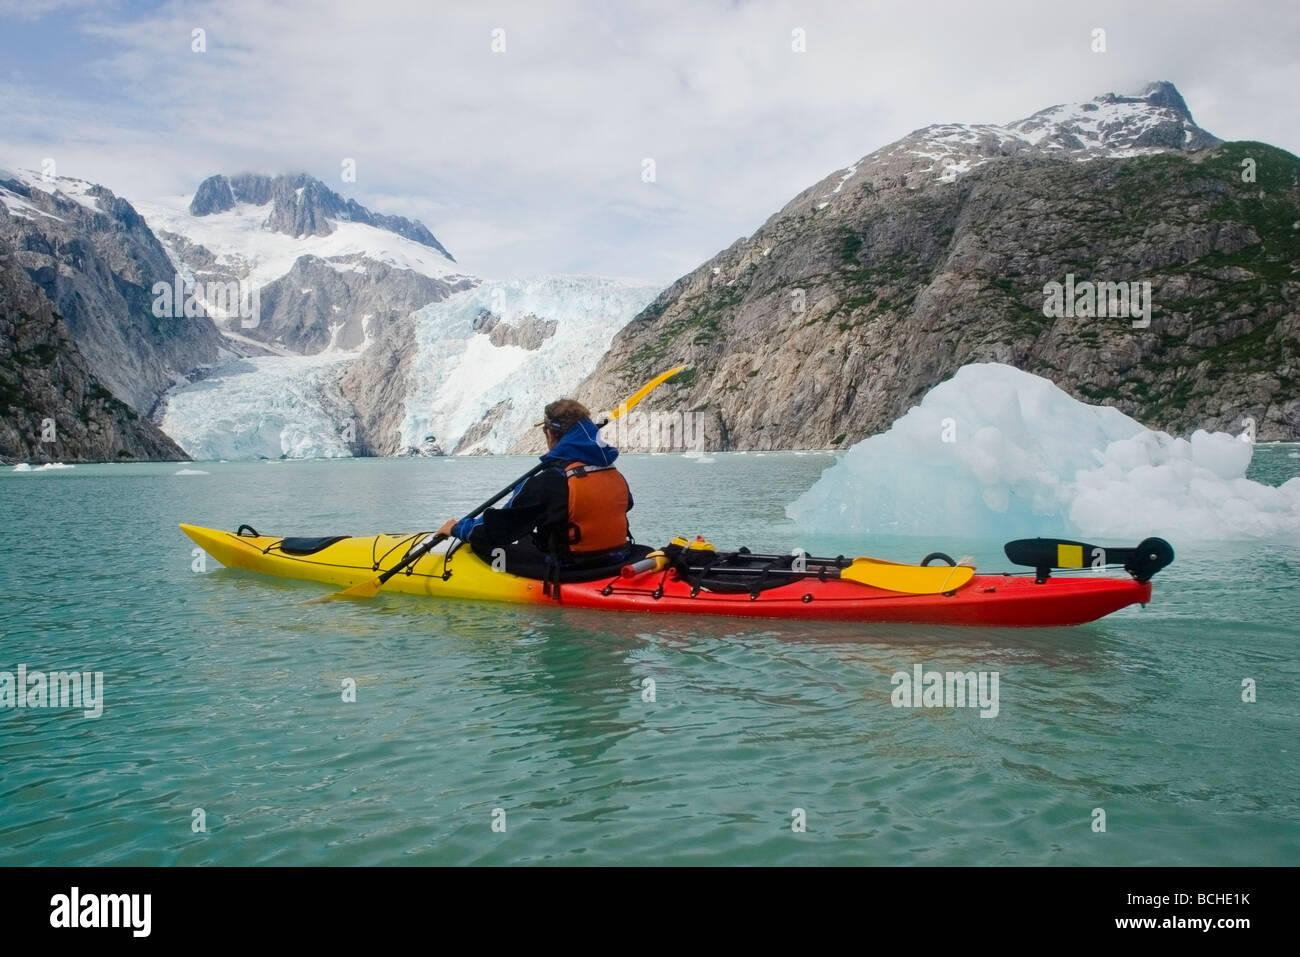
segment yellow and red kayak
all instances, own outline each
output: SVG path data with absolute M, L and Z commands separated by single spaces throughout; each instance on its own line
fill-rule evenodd
M 750 574 L 753 585 L 724 584 L 709 578 L 693 578 L 670 565 L 622 574 L 618 568 L 593 581 L 565 582 L 558 589 L 544 581 L 496 570 L 467 547 L 451 548 L 446 541 L 384 584 L 387 591 L 438 598 L 482 600 L 531 604 L 561 604 L 592 609 L 790 619 L 1008 626 L 1053 626 L 1081 624 L 1151 598 L 1150 574 L 1127 577 L 1054 577 L 1041 568 L 1037 576 L 1010 574 L 982 575 L 965 566 L 909 566 L 863 559 L 845 561 L 841 572 Z M 364 581 L 399 562 L 427 533 L 300 539 L 259 534 L 243 525 L 242 534 L 182 524 L 183 532 L 221 564 L 277 577 L 315 581 L 343 590 Z

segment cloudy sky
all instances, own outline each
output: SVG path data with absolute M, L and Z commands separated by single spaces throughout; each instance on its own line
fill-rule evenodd
M 1265 0 L 1246 6 L 1207 0 L 1164 2 L 864 2 L 792 3 L 641 0 L 637 2 L 390 0 L 104 2 L 0 0 L 0 167 L 38 168 L 50 156 L 60 173 L 100 182 L 131 200 L 189 192 L 211 172 L 306 170 L 373 209 L 421 218 L 468 269 L 489 276 L 546 272 L 591 273 L 671 280 L 753 230 L 801 189 L 915 128 L 938 122 L 1008 122 L 1052 104 L 1138 89 L 1156 78 L 1175 82 L 1199 124 L 1224 139 L 1258 139 L 1300 153 L 1300 6 L 1291 0 Z M 356 159 L 357 182 L 340 181 L 343 158 Z M 1107 52 L 1091 52 L 1091 32 L 1106 29 Z M 806 53 L 791 49 L 795 29 L 805 31 Z M 195 29 L 205 31 L 206 52 L 192 50 Z M 646 158 L 655 162 L 656 182 L 641 178 Z

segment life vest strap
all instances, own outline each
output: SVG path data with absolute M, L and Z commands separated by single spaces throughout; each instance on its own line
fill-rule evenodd
M 596 466 L 579 463 L 565 468 L 564 473 L 566 477 L 581 477 L 589 473 L 613 469 L 613 465 Z

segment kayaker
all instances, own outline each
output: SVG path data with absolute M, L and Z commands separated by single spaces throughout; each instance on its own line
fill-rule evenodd
M 627 515 L 634 503 L 626 480 L 614 466 L 619 450 L 598 439 L 599 430 L 584 405 L 572 399 L 561 399 L 546 405 L 541 424 L 549 450 L 540 459 L 550 466 L 517 487 L 504 507 L 486 510 L 481 517 L 447 521 L 438 531 L 466 542 L 487 562 L 504 555 L 506 572 L 542 578 L 548 569 L 598 567 L 623 562 L 633 553 Z

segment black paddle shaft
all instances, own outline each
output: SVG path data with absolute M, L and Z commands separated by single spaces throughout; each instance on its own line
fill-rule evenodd
M 1118 547 L 1106 548 L 1087 543 L 1067 540 L 1038 538 L 1017 540 L 1005 544 L 1004 551 L 1012 563 L 1036 568 L 1038 580 L 1045 580 L 1052 569 L 1086 567 L 1097 562 L 1107 565 L 1121 565 L 1140 582 L 1148 581 L 1158 572 L 1172 562 L 1175 553 L 1169 543 L 1160 538 L 1148 537 L 1134 547 Z M 1078 563 L 1061 564 L 1060 546 L 1065 546 L 1078 555 Z
M 428 541 L 409 552 L 400 562 L 380 576 L 379 585 L 383 584 L 400 571 L 417 561 L 443 541 L 450 537 L 445 535 L 435 535 Z M 487 510 L 521 484 L 549 467 L 545 462 L 538 464 L 473 510 L 465 518 L 474 518 Z

